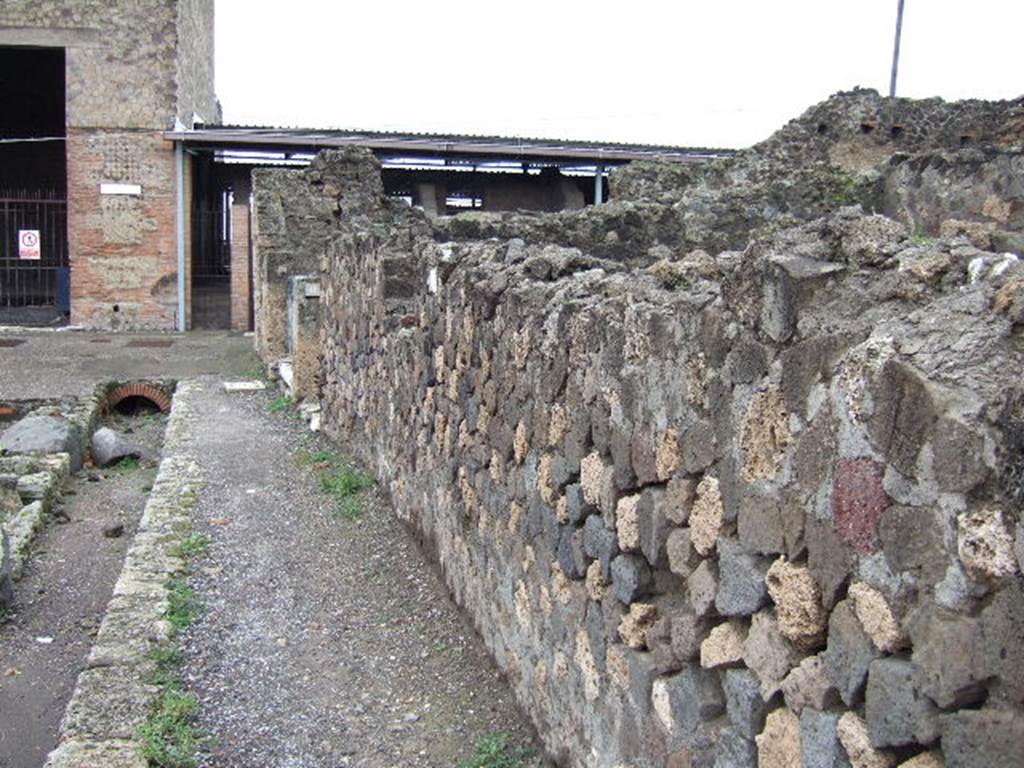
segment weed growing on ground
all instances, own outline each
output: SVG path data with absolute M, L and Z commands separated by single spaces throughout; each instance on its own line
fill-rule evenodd
M 282 414 L 288 412 L 293 406 L 293 402 L 291 398 L 286 395 L 282 395 L 270 401 L 266 409 L 271 413 L 276 414 Z
M 141 467 L 141 460 L 137 457 L 129 456 L 122 459 L 113 467 L 116 471 L 124 473 L 134 472 Z
M 303 448 L 296 452 L 295 461 L 300 466 L 311 466 L 317 470 L 319 483 L 321 492 L 331 497 L 335 500 L 338 515 L 347 519 L 357 518 L 363 512 L 364 492 L 373 487 L 373 479 L 353 466 L 331 450 L 323 449 L 313 451 Z
M 177 631 L 182 631 L 192 624 L 203 612 L 202 605 L 195 596 L 194 591 L 188 583 L 187 579 L 183 577 L 172 578 L 167 584 L 168 600 L 168 606 L 165 617 Z
M 346 464 L 334 464 L 322 470 L 319 479 L 322 492 L 332 497 L 336 502 L 338 514 L 344 518 L 351 519 L 359 516 L 363 509 L 363 501 L 362 494 L 374 484 L 369 476 Z
M 205 741 L 205 735 L 192 724 L 192 718 L 199 704 L 193 694 L 180 691 L 180 682 L 175 673 L 174 678 L 174 682 L 163 686 L 148 718 L 139 728 L 138 735 L 142 744 L 142 753 L 149 765 L 161 768 L 191 768 L 196 765 L 195 754 Z
M 512 745 L 507 735 L 502 733 L 485 735 L 478 741 L 472 755 L 460 764 L 460 768 L 524 768 L 528 759 L 532 756 L 532 750 Z
M 262 361 L 257 360 L 253 362 L 249 368 L 243 374 L 246 378 L 258 380 L 266 382 L 269 378 L 266 366 Z
M 192 532 L 185 537 L 175 548 L 175 553 L 184 559 L 189 560 L 200 556 L 206 552 L 210 544 L 209 538 L 203 534 L 196 532 Z

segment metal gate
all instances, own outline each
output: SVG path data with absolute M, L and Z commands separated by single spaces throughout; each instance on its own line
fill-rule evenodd
M 231 202 L 230 191 L 222 192 L 213 209 L 195 207 L 193 210 L 192 313 L 192 327 L 199 329 L 226 329 L 230 327 L 231 238 Z
M 53 191 L 0 191 L 0 311 L 9 322 L 36 321 L 50 322 L 70 312 L 70 276 L 68 257 L 65 197 Z

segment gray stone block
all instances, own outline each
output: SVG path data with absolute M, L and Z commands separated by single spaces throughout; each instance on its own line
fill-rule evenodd
M 606 527 L 602 517 L 595 515 L 588 516 L 584 525 L 584 545 L 585 553 L 590 557 L 600 562 L 602 573 L 605 579 L 611 580 L 611 563 L 619 553 L 618 538 L 616 532 Z
M 13 583 L 13 563 L 9 538 L 5 530 L 0 527 L 0 609 L 9 609 L 14 603 Z
M 778 500 L 769 497 L 753 496 L 745 496 L 740 500 L 738 518 L 738 536 L 741 543 L 748 551 L 763 554 L 774 554 L 786 552 L 785 534 L 781 506 Z
M 718 588 L 718 573 L 717 564 L 712 560 L 703 560 L 687 579 L 687 586 L 690 605 L 698 616 L 705 616 L 712 610 Z
M 628 554 L 621 554 L 612 562 L 611 569 L 612 591 L 619 600 L 627 605 L 648 594 L 653 584 L 653 576 L 649 565 L 642 556 Z
M 910 573 L 921 583 L 934 584 L 942 580 L 946 573 L 951 557 L 945 546 L 946 523 L 943 514 L 935 508 L 898 506 L 893 505 L 888 509 L 879 521 L 879 539 L 888 565 L 894 573 Z
M 751 383 L 762 377 L 767 369 L 767 356 L 764 346 L 754 341 L 741 341 L 734 346 L 726 356 L 723 373 L 725 380 L 733 384 L 742 383 Z
M 672 746 L 689 746 L 700 738 L 701 725 L 721 716 L 725 710 L 725 700 L 716 673 L 696 666 L 690 666 L 675 675 L 656 679 L 653 687 L 652 700 L 656 713 L 669 734 Z
M 714 768 L 757 768 L 758 764 L 756 743 L 751 739 L 746 737 L 734 728 L 725 727 L 719 733 L 715 756 Z
M 882 658 L 870 663 L 865 699 L 865 717 L 873 745 L 877 747 L 895 747 L 914 744 L 929 745 L 938 738 L 938 711 L 934 704 L 923 694 L 915 668 L 911 662 L 897 658 Z
M 913 613 L 907 623 L 913 647 L 912 660 L 918 671 L 922 691 L 941 708 L 955 708 L 979 702 L 985 695 L 984 681 L 976 676 L 974 660 L 980 633 L 976 619 L 949 611 L 932 604 L 927 604 Z
M 685 612 L 675 612 L 672 617 L 671 631 L 672 635 L 672 652 L 681 660 L 691 660 L 697 658 L 700 652 L 700 646 L 708 631 L 707 622 L 693 613 Z
M 71 469 L 74 473 L 81 468 L 84 454 L 85 442 L 81 429 L 75 424 L 63 418 L 56 416 L 35 415 L 25 417 L 8 428 L 0 435 L 0 452 L 24 455 L 41 455 L 57 453 L 68 453 L 71 460 Z
M 564 574 L 570 579 L 577 580 L 585 578 L 587 568 L 590 561 L 586 554 L 584 546 L 584 529 L 570 526 L 562 526 L 556 555 L 560 566 Z
M 748 554 L 737 540 L 723 537 L 718 539 L 717 546 L 719 557 L 719 585 L 715 603 L 718 613 L 724 616 L 750 616 L 768 602 L 768 595 L 765 576 L 770 564 L 766 558 L 755 555 Z
M 824 712 L 805 706 L 800 717 L 800 732 L 802 759 L 802 768 L 850 768 L 850 763 L 846 752 L 838 739 L 838 725 L 840 713 Z
M 653 568 L 665 568 L 668 563 L 666 544 L 669 533 L 671 529 L 665 513 L 666 505 L 666 491 L 661 488 L 646 488 L 641 492 L 637 510 L 639 523 L 641 551 Z
M 577 483 L 566 486 L 565 491 L 565 495 L 567 503 L 567 509 L 570 522 L 577 524 L 581 523 L 584 519 L 596 511 L 596 508 L 586 503 L 581 486 Z
M 1024 719 L 1019 711 L 978 710 L 965 710 L 941 717 L 942 747 L 946 768 L 1020 768 L 1024 754 Z
M 753 739 L 763 730 L 767 706 L 760 693 L 760 684 L 756 675 L 748 669 L 726 669 L 722 679 L 722 683 L 728 717 L 733 729 L 748 739 Z
M 91 457 L 94 464 L 100 467 L 105 467 L 127 458 L 141 458 L 143 450 L 122 434 L 107 427 L 101 427 L 95 431 L 91 439 Z
M 998 677 L 1015 702 L 1024 702 L 1024 592 L 1018 580 L 1009 584 L 996 594 L 981 613 L 979 619 L 980 641 L 975 647 L 974 674 L 979 678 Z
M 821 655 L 826 675 L 836 687 L 843 702 L 848 706 L 853 706 L 859 701 L 870 664 L 880 654 L 862 628 L 849 601 L 845 600 L 837 604 L 829 618 L 828 643 L 827 648 Z
M 966 493 L 984 481 L 989 474 L 989 470 L 984 461 L 985 449 L 984 440 L 979 433 L 956 419 L 944 418 L 937 425 L 933 442 L 933 471 L 938 485 L 941 490 L 954 493 Z
M 718 456 L 718 445 L 714 429 L 708 422 L 698 421 L 686 428 L 681 439 L 682 452 L 681 461 L 683 470 L 691 475 L 702 471 L 712 464 Z

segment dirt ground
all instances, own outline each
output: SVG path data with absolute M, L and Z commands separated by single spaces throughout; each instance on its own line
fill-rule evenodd
M 60 720 L 98 628 L 144 506 L 156 469 L 166 416 L 158 415 L 125 418 L 114 415 L 102 422 L 125 433 L 146 452 L 137 466 L 103 469 L 87 468 L 71 479 L 56 515 L 49 521 L 37 540 L 22 579 L 15 584 L 16 610 L 0 621 L 0 766 L 7 768 L 40 768 L 56 742 Z M 124 526 L 119 536 L 104 535 L 104 531 L 118 525 Z

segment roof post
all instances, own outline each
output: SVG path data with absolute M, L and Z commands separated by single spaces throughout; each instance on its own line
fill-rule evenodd
M 176 238 L 177 260 L 177 330 L 183 333 L 186 329 L 186 304 L 185 297 L 186 283 L 185 274 L 186 260 L 185 237 L 185 192 L 184 188 L 185 174 L 185 164 L 184 141 L 179 139 L 175 144 L 176 188 Z
M 599 205 L 603 203 L 603 177 L 605 170 L 604 164 L 598 164 L 595 169 L 594 194 L 594 204 Z

